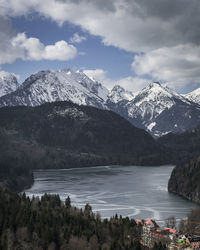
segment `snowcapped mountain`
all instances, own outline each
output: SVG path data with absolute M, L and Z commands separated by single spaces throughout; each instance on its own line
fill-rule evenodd
M 99 83 L 92 80 L 83 73 L 79 71 L 75 72 L 69 69 L 63 69 L 65 70 L 53 71 L 41 71 L 37 73 L 32 75 L 28 78 L 25 81 L 16 91 L 1 98 L 0 99 L 0 106 L 14 106 L 18 105 L 33 106 L 37 106 L 47 102 L 64 101 L 71 101 L 76 104 L 94 106 L 100 108 L 107 108 L 105 104 L 106 98 L 107 100 L 108 90 Z
M 200 88 L 197 89 L 187 94 L 183 95 L 184 97 L 193 102 L 200 104 Z
M 118 85 L 115 85 L 108 95 L 108 100 L 113 103 L 117 103 L 121 101 L 125 100 L 129 101 L 133 99 L 134 97 L 133 93 L 124 89 L 124 88 Z
M 151 83 L 145 88 L 135 95 L 131 92 L 126 90 L 117 84 L 110 92 L 98 82 L 90 78 L 80 70 L 76 72 L 69 69 L 55 71 L 41 71 L 28 77 L 22 85 L 17 88 L 18 84 L 16 78 L 12 75 L 0 75 L 3 80 L 4 86 L 10 87 L 10 91 L 15 91 L 0 97 L 0 107 L 5 106 L 14 106 L 18 105 L 33 106 L 37 106 L 47 102 L 64 101 L 69 101 L 81 105 L 92 106 L 103 109 L 109 109 L 119 114 L 128 120 L 134 125 L 147 131 L 152 135 L 156 137 L 172 132 L 181 132 L 195 127 L 200 124 L 200 105 L 194 102 L 200 100 L 200 90 L 196 90 L 185 96 L 176 93 L 167 87 L 157 82 Z M 2 91 L 1 93 L 7 93 Z
M 115 106 L 113 110 L 123 116 L 136 126 L 144 129 L 150 133 L 155 136 L 160 136 L 166 134 L 170 132 L 181 132 L 196 126 L 200 121 L 200 106 L 193 103 L 181 95 L 176 93 L 167 87 L 164 86 L 157 82 L 155 82 L 150 84 L 136 95 L 132 100 L 125 102 L 117 102 L 117 110 Z
M 155 83 L 150 83 L 149 85 L 136 95 L 134 99 L 127 104 L 128 111 L 128 115 L 133 118 L 138 116 L 139 115 L 142 119 L 146 121 L 146 124 L 149 124 L 149 121 L 151 121 L 160 115 L 165 109 L 169 109 L 176 104 L 177 100 L 185 103 L 189 103 L 189 101 L 183 97 L 184 96 L 179 95 L 167 87 L 163 86 L 159 83 L 157 82 L 153 82 Z
M 10 93 L 16 90 L 19 86 L 19 84 L 15 75 L 14 74 L 3 71 L 0 71 L 0 97 Z

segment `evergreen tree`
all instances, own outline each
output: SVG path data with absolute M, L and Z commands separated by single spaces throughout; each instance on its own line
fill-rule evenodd
M 68 196 L 65 201 L 65 204 L 66 208 L 70 208 L 71 206 L 71 201 L 69 196 Z

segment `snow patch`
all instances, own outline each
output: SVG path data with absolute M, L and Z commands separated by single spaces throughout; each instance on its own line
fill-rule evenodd
M 156 124 L 156 122 L 153 122 L 151 123 L 147 126 L 147 129 L 150 131 L 152 131 L 152 129 Z
M 131 101 L 134 97 L 133 93 L 129 91 L 125 90 L 125 89 L 118 85 L 114 86 L 110 93 L 109 92 L 108 98 L 111 102 L 116 103 L 117 103 L 123 100 Z

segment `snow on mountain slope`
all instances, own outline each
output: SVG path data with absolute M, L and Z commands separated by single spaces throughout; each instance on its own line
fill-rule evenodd
M 164 86 L 157 82 L 149 84 L 146 88 L 142 89 L 132 100 L 124 102 L 118 102 L 115 106 L 111 106 L 112 110 L 118 113 L 130 121 L 134 125 L 138 127 L 143 128 L 154 136 L 160 136 L 170 132 L 181 132 L 186 130 L 197 125 L 200 121 L 200 106 L 191 102 L 183 96 L 176 93 L 172 90 Z
M 155 118 L 165 110 L 170 108 L 174 105 L 175 105 L 177 100 L 187 103 L 189 103 L 189 101 L 185 98 L 183 96 L 179 95 L 167 87 L 163 86 L 159 83 L 157 82 L 153 82 L 155 83 L 150 83 L 149 85 L 136 95 L 134 99 L 127 104 L 128 111 L 128 115 L 131 117 L 135 117 L 139 116 L 146 119 L 151 120 Z
M 113 102 L 111 103 L 116 103 L 121 101 L 123 100 L 127 100 L 129 101 L 133 99 L 134 97 L 133 93 L 124 89 L 124 88 L 118 85 L 115 85 L 111 91 L 108 96 L 109 101 Z
M 0 97 L 10 93 L 16 90 L 19 86 L 19 84 L 15 75 L 14 74 L 3 71 L 0 71 Z
M 193 102 L 200 104 L 200 88 L 197 89 L 187 94 L 183 95 L 184 97 Z
M 167 87 L 157 82 L 151 83 L 145 88 L 135 95 L 118 85 L 113 87 L 110 92 L 98 82 L 90 78 L 80 70 L 76 72 L 69 69 L 55 71 L 41 71 L 28 77 L 22 85 L 18 88 L 18 84 L 16 78 L 12 75 L 8 75 L 0 74 L 0 84 L 3 78 L 3 86 L 10 86 L 10 91 L 17 89 L 13 92 L 0 97 L 0 107 L 5 106 L 14 106 L 18 105 L 33 106 L 37 106 L 47 102 L 63 101 L 66 100 L 81 105 L 92 106 L 103 109 L 109 109 L 117 113 L 127 119 L 134 125 L 147 131 L 154 136 L 160 136 L 170 132 L 181 132 L 196 127 L 200 122 L 200 105 L 194 102 L 198 102 L 198 97 L 200 100 L 200 89 L 192 92 L 185 96 L 176 93 Z M 8 93 L 1 91 L 1 94 Z M 5 90 L 7 88 L 1 88 Z
M 10 94 L 0 98 L 0 106 L 13 106 L 18 105 L 33 106 L 37 106 L 46 102 L 65 101 L 63 100 L 71 101 L 77 104 L 81 105 L 85 105 L 94 106 L 100 108 L 106 108 L 105 103 L 106 97 L 108 94 L 108 90 L 101 85 L 100 83 L 93 81 L 82 72 L 75 72 L 69 69 L 63 69 L 65 70 L 53 71 L 41 71 L 27 78 L 20 88 L 16 91 Z
M 94 93 L 105 101 L 107 100 L 109 92 L 107 88 L 105 88 L 102 84 L 97 81 L 93 79 L 92 79 L 86 75 L 83 71 L 79 70 L 75 73 L 75 78 L 78 79 L 79 83 L 81 84 L 92 92 Z

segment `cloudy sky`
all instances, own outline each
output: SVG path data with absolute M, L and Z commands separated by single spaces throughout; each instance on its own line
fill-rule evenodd
M 27 0 L 0 0 L 0 68 L 5 71 L 12 72 L 20 76 L 20 82 L 31 74 L 40 70 L 69 68 L 85 70 L 87 74 L 94 77 L 110 88 L 115 84 L 120 84 L 130 90 L 137 91 L 153 80 L 164 82 L 182 94 L 200 86 L 200 0 L 194 0 Z

